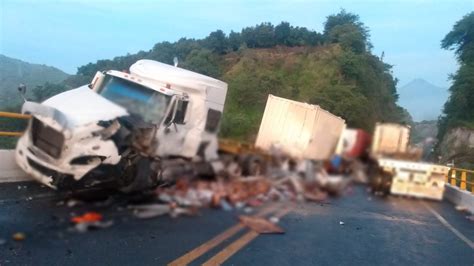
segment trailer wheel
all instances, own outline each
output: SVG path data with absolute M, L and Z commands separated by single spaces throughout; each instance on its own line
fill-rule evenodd
M 129 193 L 141 191 L 156 186 L 158 181 L 158 174 L 153 171 L 151 167 L 151 160 L 148 158 L 138 158 L 126 167 L 122 172 L 118 179 L 119 190 L 125 193 Z

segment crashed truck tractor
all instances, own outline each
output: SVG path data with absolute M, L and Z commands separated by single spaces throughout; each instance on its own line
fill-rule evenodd
M 54 188 L 68 187 L 81 182 L 87 185 L 111 181 L 125 191 L 139 190 L 156 184 L 167 175 L 165 164 L 180 166 L 173 169 L 183 169 L 179 163 L 185 160 L 194 162 L 197 167 L 187 171 L 217 172 L 220 168 L 217 151 L 218 147 L 217 135 L 227 91 L 227 83 L 190 71 L 150 60 L 141 60 L 130 66 L 130 73 L 116 71 L 98 72 L 90 84 L 54 96 L 41 103 L 25 102 L 22 113 L 32 114 L 32 118 L 24 135 L 19 139 L 16 149 L 16 161 L 23 170 L 44 184 Z M 201 167 L 199 162 L 208 162 Z

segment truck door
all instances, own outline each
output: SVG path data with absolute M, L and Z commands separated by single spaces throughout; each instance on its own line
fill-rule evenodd
M 190 127 L 187 122 L 187 118 L 189 117 L 188 112 L 190 109 L 190 103 L 187 97 L 178 96 L 173 98 L 168 114 L 164 120 L 158 132 L 158 138 L 159 145 L 158 152 L 160 156 L 183 156 L 187 157 L 184 150 L 185 139 Z

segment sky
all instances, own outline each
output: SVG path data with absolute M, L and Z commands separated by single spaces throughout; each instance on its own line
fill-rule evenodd
M 203 38 L 216 29 L 220 29 L 227 33 L 263 22 L 270 22 L 275 25 L 285 20 L 295 26 L 302 26 L 321 32 L 327 16 L 339 12 L 341 8 L 359 15 L 361 20 L 370 30 L 374 54 L 379 55 L 384 52 L 384 61 L 394 66 L 393 75 L 399 79 L 399 85 L 403 85 L 415 78 L 422 78 L 440 87 L 449 87 L 448 75 L 458 69 L 453 51 L 448 51 L 440 49 L 440 41 L 465 14 L 474 10 L 474 0 L 430 1 L 423 0 L 385 1 L 381 0 L 351 1 L 277 1 L 229 1 L 223 0 L 209 1 L 147 1 L 143 0 L 115 1 L 97 0 L 93 1 L 77 0 L 72 1 L 30 0 L 0 0 L 0 54 L 30 62 L 54 66 L 70 74 L 76 73 L 79 66 L 101 59 L 107 59 L 152 48 L 155 43 L 163 41 L 175 41 L 182 37 L 193 38 Z

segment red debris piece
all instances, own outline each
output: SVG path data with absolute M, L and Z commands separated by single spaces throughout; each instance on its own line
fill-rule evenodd
M 79 223 L 87 223 L 98 222 L 102 220 L 103 218 L 103 217 L 100 213 L 92 212 L 88 212 L 80 216 L 76 216 L 72 218 L 71 217 L 71 222 L 78 224 Z

